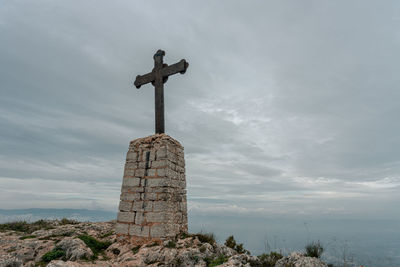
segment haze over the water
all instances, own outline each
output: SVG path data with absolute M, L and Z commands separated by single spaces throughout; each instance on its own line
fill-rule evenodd
M 400 2 L 394 1 L 203 1 L 0 1 L 0 209 L 37 208 L 79 208 L 115 211 L 118 205 L 125 155 L 130 140 L 154 133 L 154 88 L 148 84 L 137 91 L 132 84 L 136 75 L 146 73 L 153 68 L 153 54 L 159 49 L 166 50 L 165 63 L 172 64 L 184 57 L 190 64 L 185 76 L 171 76 L 165 86 L 166 132 L 181 142 L 185 149 L 189 216 L 236 216 L 238 229 L 246 229 L 245 217 L 298 216 L 305 218 L 326 218 L 363 220 L 386 219 L 398 226 L 400 218 L 400 126 L 399 122 Z

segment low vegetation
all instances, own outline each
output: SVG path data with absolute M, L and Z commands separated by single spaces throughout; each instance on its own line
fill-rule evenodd
M 110 231 L 100 236 L 100 238 L 105 238 L 110 236 L 114 234 L 114 232 L 112 231 Z
M 77 237 L 82 240 L 92 251 L 94 255 L 93 254 L 93 259 L 97 259 L 99 254 L 104 254 L 104 251 L 113 243 L 110 241 L 100 241 L 91 236 L 87 235 L 81 235 Z
M 72 219 L 62 218 L 59 222 L 60 225 L 64 225 L 75 224 L 79 224 L 79 221 Z
M 54 227 L 51 221 L 43 220 L 38 220 L 38 221 L 30 223 L 26 221 L 18 221 L 0 224 L 0 230 L 1 232 L 8 231 L 14 231 L 29 234 L 35 231 L 43 229 L 46 230 L 54 228 Z
M 305 246 L 306 251 L 305 255 L 311 257 L 320 258 L 322 254 L 324 251 L 324 249 L 320 241 L 316 241 L 309 244 Z
M 280 259 L 283 258 L 283 255 L 277 252 L 271 252 L 268 254 L 265 253 L 258 256 L 258 257 L 260 260 L 263 267 L 271 267 L 275 266 L 276 262 Z
M 246 253 L 244 254 L 250 254 L 250 252 L 244 248 L 242 243 L 238 244 L 237 244 L 235 239 L 233 235 L 227 238 L 225 242 L 225 246 L 226 246 L 235 250 L 240 254 Z
M 48 263 L 49 262 L 53 260 L 58 259 L 65 257 L 66 254 L 64 250 L 58 247 L 55 247 L 54 249 L 48 252 L 42 256 L 42 262 Z
M 207 258 L 204 259 L 205 263 L 206 261 L 206 266 L 208 267 L 212 267 L 220 265 L 227 261 L 229 259 L 226 256 L 221 254 L 217 257 L 213 259 Z
M 132 249 L 133 254 L 136 254 L 139 250 L 141 247 L 141 245 L 138 245 L 133 248 Z
M 203 232 L 192 235 L 193 236 L 197 237 L 200 242 L 204 243 L 208 243 L 212 245 L 215 243 L 215 235 L 212 233 L 201 233 Z
M 169 241 L 166 245 L 165 247 L 170 248 L 175 248 L 176 247 L 176 243 L 173 241 Z

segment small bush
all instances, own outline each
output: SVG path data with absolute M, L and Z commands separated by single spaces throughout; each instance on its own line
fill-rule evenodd
M 78 224 L 80 223 L 76 220 L 64 218 L 63 218 L 59 221 L 60 225 L 76 224 Z
M 250 254 L 250 252 L 244 248 L 242 243 L 238 244 L 236 242 L 233 235 L 227 238 L 225 242 L 225 246 L 226 246 L 235 250 L 240 254 L 246 253 L 244 254 Z
M 63 258 L 61 257 L 65 257 L 66 254 L 65 251 L 58 247 L 57 247 L 43 255 L 41 260 L 46 263 L 47 263 L 53 260 Z
M 233 235 L 231 236 L 230 236 L 226 239 L 225 243 L 225 247 L 226 246 L 230 248 L 234 249 L 236 245 L 236 242 Z
M 184 239 L 192 236 L 192 235 L 185 232 L 181 232 L 181 233 L 177 235 L 180 239 Z
M 215 237 L 213 233 L 198 233 L 193 236 L 196 236 L 199 240 L 199 241 L 203 243 L 207 243 L 211 244 L 211 245 L 215 243 Z
M 258 258 L 260 259 L 262 266 L 267 267 L 271 267 L 275 266 L 276 262 L 280 259 L 283 258 L 283 255 L 279 253 L 275 252 L 271 252 L 270 254 L 266 254 L 266 253 L 259 255 Z
M 132 249 L 133 254 L 136 254 L 139 250 L 141 247 L 141 245 L 137 245 L 139 246 L 136 246 L 133 248 Z
M 101 253 L 111 245 L 111 242 L 109 241 L 99 241 L 93 237 L 88 235 L 81 235 L 77 237 L 82 240 L 92 251 L 94 255 L 94 258 L 97 258 L 99 253 Z
M 305 247 L 306 251 L 306 256 L 311 257 L 320 258 L 322 254 L 324 251 L 324 249 L 320 241 L 316 241 L 318 242 L 313 242 Z
M 224 255 L 222 254 L 217 257 L 213 259 L 208 258 L 204 258 L 205 263 L 206 261 L 206 266 L 209 267 L 214 267 L 222 264 L 228 260 L 228 258 Z
M 110 231 L 100 236 L 100 238 L 105 238 L 110 236 L 114 234 L 114 232 L 112 231 Z
M 175 248 L 176 247 L 176 243 L 172 241 L 169 241 L 165 247 L 170 248 Z

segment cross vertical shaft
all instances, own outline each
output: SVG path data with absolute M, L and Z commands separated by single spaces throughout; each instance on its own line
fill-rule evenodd
M 155 90 L 155 133 L 157 134 L 164 133 L 165 131 L 164 105 L 164 91 L 163 78 L 161 74 L 161 72 L 163 65 L 163 56 L 166 54 L 162 51 L 160 54 L 159 51 L 154 55 L 154 70 L 156 73 L 156 77 L 154 82 Z
M 139 89 L 143 85 L 151 82 L 155 88 L 155 130 L 156 134 L 165 133 L 164 106 L 164 84 L 167 80 L 169 76 L 179 73 L 184 74 L 187 69 L 189 64 L 183 59 L 177 63 L 169 66 L 163 63 L 163 59 L 165 52 L 159 49 L 154 56 L 154 67 L 152 71 L 144 75 L 138 75 L 135 80 L 134 85 Z

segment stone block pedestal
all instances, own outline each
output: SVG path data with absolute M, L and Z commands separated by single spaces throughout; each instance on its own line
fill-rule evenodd
M 187 231 L 187 211 L 185 165 L 183 148 L 180 143 L 169 136 L 165 134 L 158 134 L 147 137 L 138 139 L 131 141 L 127 155 L 120 198 L 119 211 L 117 219 L 116 230 L 118 240 L 123 242 L 125 241 L 137 244 L 159 241 L 174 237 L 179 234 Z

